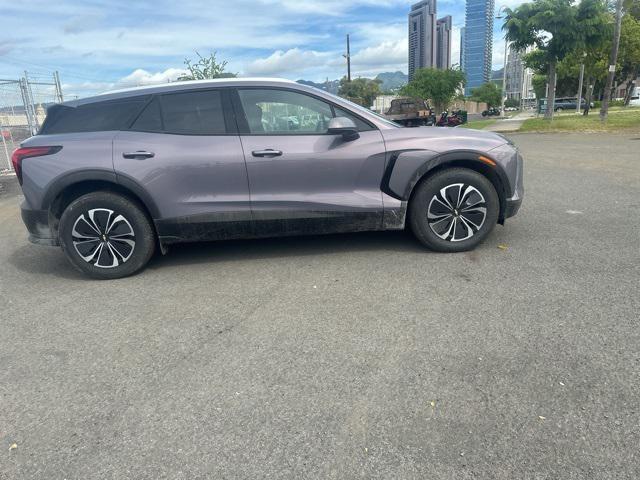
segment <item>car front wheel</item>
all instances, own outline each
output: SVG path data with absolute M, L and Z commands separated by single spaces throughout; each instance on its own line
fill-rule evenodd
M 443 252 L 459 252 L 473 249 L 487 237 L 497 222 L 499 214 L 499 199 L 493 184 L 484 176 L 472 170 L 461 168 L 454 168 L 439 172 L 418 185 L 409 205 L 409 219 L 411 228 L 416 237 L 426 246 L 433 250 Z
M 59 239 L 63 250 L 72 265 L 85 274 L 96 279 L 112 279 L 125 277 L 134 274 L 145 266 L 155 251 L 155 237 L 151 222 L 141 207 L 134 201 L 124 196 L 110 192 L 98 191 L 81 196 L 70 203 L 64 211 L 60 220 Z

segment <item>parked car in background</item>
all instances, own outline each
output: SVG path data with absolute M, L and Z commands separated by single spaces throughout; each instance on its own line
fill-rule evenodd
M 501 109 L 497 107 L 490 107 L 486 110 L 482 111 L 481 115 L 484 117 L 489 116 L 499 116 L 501 113 Z
M 578 103 L 577 97 L 556 97 L 554 104 L 554 111 L 558 112 L 567 111 L 576 111 Z M 540 105 L 540 112 L 545 112 L 547 107 L 547 100 L 542 98 Z M 581 109 L 586 108 L 586 101 L 583 97 L 581 100 Z M 592 101 L 590 104 L 590 108 L 594 108 L 594 104 Z
M 424 246 L 443 253 L 470 250 L 484 240 L 496 224 L 517 213 L 524 194 L 522 158 L 513 144 L 498 134 L 467 129 L 404 128 L 344 99 L 294 82 L 275 80 L 225 79 L 183 82 L 124 90 L 51 106 L 39 133 L 23 142 L 11 159 L 25 197 L 21 213 L 33 243 L 61 246 L 72 265 L 93 278 L 110 279 L 133 274 L 145 266 L 157 248 L 165 254 L 169 245 L 180 242 L 358 231 L 403 229 L 407 224 Z

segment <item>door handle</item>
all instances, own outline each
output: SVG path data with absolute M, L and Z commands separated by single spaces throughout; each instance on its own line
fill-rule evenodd
M 145 151 L 136 151 L 134 152 L 126 152 L 122 154 L 123 157 L 127 159 L 143 159 L 150 158 L 154 157 L 155 154 L 153 152 Z
M 272 157 L 281 156 L 283 152 L 279 150 L 270 149 L 267 149 L 263 150 L 258 150 L 252 151 L 252 155 L 255 157 Z

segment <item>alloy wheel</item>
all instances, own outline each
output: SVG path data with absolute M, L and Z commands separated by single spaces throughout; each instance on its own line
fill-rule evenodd
M 453 242 L 457 242 L 469 239 L 483 227 L 487 213 L 487 207 L 485 199 L 478 189 L 471 185 L 460 183 L 456 183 L 443 187 L 437 194 L 433 196 L 429 204 L 427 214 L 427 220 L 430 228 L 441 239 Z
M 97 208 L 89 210 L 78 217 L 73 225 L 72 234 L 72 240 L 75 250 L 82 259 L 93 266 L 101 268 L 114 268 L 130 260 L 136 245 L 134 232 L 132 226 L 124 216 L 106 208 Z

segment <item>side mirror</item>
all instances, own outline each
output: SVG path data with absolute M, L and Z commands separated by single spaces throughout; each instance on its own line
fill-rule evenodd
M 335 117 L 330 120 L 328 126 L 328 133 L 335 135 L 341 135 L 345 141 L 351 141 L 356 139 L 360 136 L 358 132 L 357 127 L 354 122 L 350 119 L 346 117 Z

